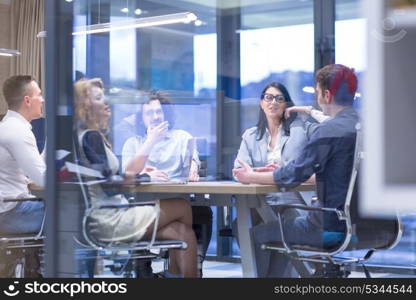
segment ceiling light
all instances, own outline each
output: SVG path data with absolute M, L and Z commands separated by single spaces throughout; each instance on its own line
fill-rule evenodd
M 121 21 L 109 23 L 104 23 L 85 26 L 76 27 L 74 32 L 71 34 L 76 35 L 81 35 L 107 32 L 126 29 L 138 28 L 155 26 L 171 24 L 178 23 L 189 23 L 198 19 L 195 14 L 188 12 L 180 13 L 149 17 L 135 19 L 130 19 L 125 21 Z
M 144 12 L 139 8 L 137 9 L 133 12 L 137 15 L 140 15 Z
M 313 94 L 315 93 L 315 91 L 314 87 L 306 86 L 302 89 L 304 91 L 302 92 Z
M 126 13 L 130 12 L 128 11 L 130 10 L 126 7 L 124 8 L 123 9 L 122 7 L 121 12 Z
M 18 56 L 22 54 L 17 50 L 14 50 L 10 49 L 0 48 L 0 56 L 9 56 L 7 57 Z
M 202 25 L 204 23 L 200 20 L 195 20 L 194 25 L 198 27 Z

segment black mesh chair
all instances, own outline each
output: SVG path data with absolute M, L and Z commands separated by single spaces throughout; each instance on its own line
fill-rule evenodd
M 30 233 L 10 235 L 0 234 L 0 277 L 7 278 L 35 278 L 42 277 L 43 249 L 44 244 L 43 227 L 45 218 L 44 216 L 40 231 L 37 233 Z M 43 201 L 41 198 L 23 198 L 21 199 L 4 199 L 3 202 Z
M 281 226 L 282 242 L 267 243 L 262 245 L 262 249 L 266 250 L 275 251 L 288 255 L 298 272 L 303 277 L 348 277 L 353 266 L 363 265 L 366 276 L 371 277 L 364 264 L 372 256 L 375 251 L 391 249 L 397 245 L 401 238 L 403 231 L 403 226 L 398 215 L 391 219 L 382 219 L 362 216 L 359 212 L 359 183 L 360 163 L 363 158 L 361 130 L 357 124 L 357 135 L 353 167 L 348 190 L 343 210 L 323 207 L 315 207 L 300 205 L 279 205 L 278 219 Z M 345 223 L 346 228 L 345 232 L 333 232 L 327 231 L 323 232 L 322 241 L 322 247 L 306 245 L 292 244 L 288 243 L 285 238 L 282 218 L 283 212 L 288 209 L 296 209 L 310 211 L 320 211 L 323 213 L 331 213 L 336 214 L 339 220 Z M 364 250 L 365 254 L 361 257 L 343 255 L 343 251 Z M 309 262 L 316 266 L 314 271 L 303 262 Z

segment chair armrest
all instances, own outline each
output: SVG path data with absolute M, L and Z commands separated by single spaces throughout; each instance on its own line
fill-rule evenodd
M 119 204 L 103 205 L 98 207 L 98 209 L 114 209 L 127 208 L 139 206 L 155 206 L 155 202 L 153 201 L 144 201 L 142 202 L 138 202 L 123 204 Z
M 344 214 L 344 212 L 334 208 L 318 207 L 311 206 L 299 204 L 279 204 L 272 206 L 277 209 L 278 219 L 280 227 L 280 230 L 282 242 L 284 246 L 288 252 L 292 252 L 294 250 L 287 243 L 285 238 L 284 229 L 284 224 L 282 221 L 282 214 L 285 210 L 290 208 L 302 210 L 312 211 L 331 212 L 336 214 L 339 220 L 344 220 L 347 218 Z
M 43 201 L 43 199 L 41 198 L 35 197 L 37 198 L 26 198 L 10 199 L 3 199 L 3 202 L 7 203 L 12 202 L 19 202 L 36 201 Z
M 332 212 L 337 214 L 338 216 L 343 217 L 344 217 L 344 212 L 334 208 L 321 207 L 317 207 L 299 204 L 275 204 L 277 205 L 273 205 L 273 207 L 282 212 L 287 209 L 292 208 L 302 210 L 315 211 Z

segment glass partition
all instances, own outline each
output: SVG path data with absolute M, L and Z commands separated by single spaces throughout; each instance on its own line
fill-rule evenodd
M 64 1 L 56 3 L 55 11 L 61 14 L 59 33 L 68 44 L 67 50 L 58 57 L 60 73 L 71 74 L 62 78 L 64 82 L 57 110 L 57 128 L 58 170 L 57 212 L 60 217 L 57 222 L 59 256 L 57 266 L 59 276 L 91 276 L 97 271 L 94 266 L 108 259 L 108 252 L 91 250 L 91 245 L 98 247 L 102 244 L 119 244 L 123 235 L 130 235 L 130 240 L 140 238 L 134 228 L 135 217 L 128 222 L 128 211 L 139 208 L 125 208 L 126 212 L 121 213 L 116 205 L 126 205 L 127 200 L 137 200 L 138 195 L 125 190 L 126 180 L 147 181 L 166 176 L 149 170 L 149 165 L 144 169 L 134 167 L 130 171 L 129 162 L 134 159 L 128 155 L 152 136 L 165 141 L 166 145 L 148 157 L 148 162 L 154 161 L 154 168 L 165 168 L 170 180 L 176 178 L 177 161 L 184 161 L 191 139 L 196 147 L 192 157 L 202 180 L 209 180 L 217 177 L 217 92 L 217 58 L 216 1 L 212 1 L 208 6 L 186 1 L 136 1 L 81 0 L 72 2 Z M 177 156 L 165 158 L 168 151 Z M 115 207 L 99 209 L 109 203 Z M 120 256 L 120 264 L 125 260 L 127 256 Z M 63 217 L 68 213 L 74 217 L 70 218 Z M 110 228 L 100 230 L 110 224 Z
M 279 82 L 285 85 L 295 105 L 315 105 L 314 74 L 317 52 L 332 53 L 335 46 L 336 62 L 355 68 L 361 83 L 366 68 L 364 34 L 367 24 L 360 14 L 359 1 L 336 0 L 336 21 L 322 9 L 323 1 L 295 0 L 243 0 L 239 1 L 197 0 L 88 0 L 66 1 L 47 1 L 59 15 L 48 31 L 50 59 L 57 65 L 49 65 L 48 82 L 50 90 L 48 100 L 56 104 L 56 118 L 52 124 L 56 126 L 49 141 L 59 150 L 57 158 L 49 158 L 47 167 L 56 169 L 58 176 L 48 178 L 49 185 L 57 186 L 56 194 L 48 194 L 54 227 L 48 229 L 51 241 L 48 249 L 58 254 L 48 262 L 55 267 L 53 273 L 64 277 L 120 274 L 125 268 L 130 251 L 119 257 L 121 269 L 105 270 L 99 268 L 108 261 L 107 253 L 100 248 L 101 243 L 118 245 L 123 235 L 138 239 L 146 233 L 134 231 L 136 219 L 127 224 L 124 212 L 130 210 L 126 201 L 147 200 L 146 196 L 125 187 L 132 183 L 145 182 L 165 176 L 157 171 L 159 163 L 174 173 L 175 168 L 189 156 L 197 166 L 200 180 L 233 180 L 232 169 L 245 130 L 256 125 L 258 120 L 260 97 L 265 86 L 271 82 Z M 199 232 L 210 244 L 208 254 L 221 259 L 240 256 L 238 246 L 233 236 L 235 213 L 235 197 L 221 194 L 220 205 L 214 209 L 212 228 L 210 211 L 203 218 L 194 211 L 194 215 L 204 220 Z M 376 261 L 387 264 L 395 257 L 414 248 L 413 217 L 409 216 L 404 237 L 396 252 L 385 252 L 376 257 Z M 172 144 L 160 144 L 156 153 L 145 152 L 149 137 L 159 141 L 171 140 Z M 325 36 L 329 19 L 335 27 L 335 45 L 331 45 L 332 37 Z M 355 103 L 360 110 L 362 85 L 360 84 Z M 408 255 L 398 264 L 410 264 L 415 257 Z M 146 156 L 155 164 L 145 165 L 140 158 Z M 187 148 L 190 140 L 197 147 L 195 152 Z M 155 211 L 150 207 L 148 213 L 150 222 Z M 313 16 L 325 19 L 320 25 Z M 198 201 L 194 194 L 185 200 Z M 351 27 L 358 34 L 351 37 Z M 210 196 L 203 195 L 206 204 Z M 175 152 L 176 156 L 166 155 Z
M 247 8 L 242 8 L 242 27 L 240 32 L 241 46 L 241 88 L 242 92 L 241 111 L 241 129 L 244 130 L 253 126 L 257 123 L 259 102 L 263 88 L 270 82 L 279 82 L 286 86 L 293 101 L 296 105 L 313 105 L 315 100 L 314 93 L 314 35 L 313 12 L 313 1 L 300 1 L 272 1 L 262 8 L 258 7 L 254 10 Z
M 336 20 L 335 24 L 336 34 L 335 44 L 336 54 L 336 63 L 344 64 L 355 68 L 359 82 L 358 89 L 355 101 L 355 107 L 360 110 L 362 105 L 362 95 L 364 78 L 367 67 L 367 58 L 368 54 L 367 41 L 367 21 L 364 17 L 363 5 L 362 1 L 354 0 L 336 0 Z M 404 224 L 404 232 L 399 244 L 393 249 L 389 251 L 380 251 L 375 253 L 368 263 L 368 265 L 375 265 L 382 269 L 385 266 L 384 272 L 394 271 L 407 273 L 406 267 L 415 264 L 415 259 L 414 252 L 416 243 L 415 236 L 415 230 L 416 218 L 414 212 L 410 212 L 402 216 L 402 220 Z M 363 114 L 363 118 L 369 117 Z M 359 255 L 363 253 L 355 253 L 355 255 Z M 350 34 L 354 31 L 354 35 Z
M 367 67 L 366 58 L 366 42 L 367 22 L 363 16 L 361 1 L 353 0 L 336 0 L 335 43 L 335 54 L 336 52 L 335 62 L 346 65 L 355 69 L 358 79 L 359 84 L 355 101 L 354 106 L 357 109 L 361 110 L 361 100 L 365 71 Z M 354 35 L 350 34 L 354 31 Z

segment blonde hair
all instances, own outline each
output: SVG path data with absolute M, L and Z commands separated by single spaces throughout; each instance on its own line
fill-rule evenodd
M 78 121 L 82 127 L 89 129 L 101 130 L 105 130 L 108 128 L 108 124 L 107 120 L 97 120 L 93 117 L 91 107 L 92 107 L 91 94 L 91 89 L 94 87 L 98 87 L 104 91 L 104 84 L 100 78 L 94 78 L 92 79 L 82 79 L 76 82 L 74 85 L 75 105 L 74 103 L 75 110 L 74 119 Z
M 81 128 L 85 129 L 89 129 L 96 130 L 101 133 L 106 144 L 110 146 L 109 142 L 103 133 L 106 133 L 108 130 L 108 119 L 102 120 L 98 120 L 93 117 L 92 106 L 91 91 L 93 87 L 100 88 L 104 93 L 104 84 L 100 78 L 94 78 L 92 79 L 82 79 L 78 81 L 74 85 L 74 94 L 75 98 L 74 109 L 74 118 L 79 129 Z

